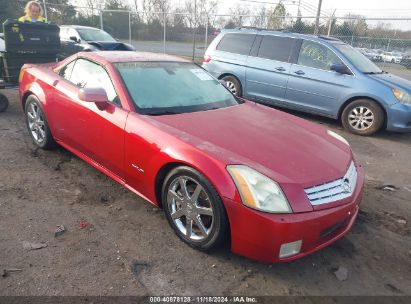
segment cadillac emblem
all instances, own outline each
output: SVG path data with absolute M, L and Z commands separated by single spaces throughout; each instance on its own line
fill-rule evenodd
M 341 186 L 344 193 L 351 193 L 351 187 L 350 182 L 348 178 L 345 178 L 342 183 Z

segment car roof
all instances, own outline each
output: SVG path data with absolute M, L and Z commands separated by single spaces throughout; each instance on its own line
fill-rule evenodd
M 175 56 L 165 54 L 157 53 L 144 52 L 126 51 L 99 51 L 97 52 L 83 52 L 77 53 L 78 57 L 84 57 L 96 60 L 96 61 L 108 63 L 133 62 L 145 62 L 149 61 L 156 62 L 191 62 L 191 61 Z
M 271 30 L 255 28 L 237 28 L 233 29 L 224 29 L 220 32 L 224 34 L 229 33 L 249 33 L 265 35 L 273 35 L 285 37 L 297 38 L 302 39 L 306 39 L 321 42 L 327 42 L 335 44 L 344 44 L 344 42 L 336 38 L 327 36 L 317 35 L 303 34 L 280 30 Z
M 59 27 L 68 27 L 76 29 L 85 29 L 100 30 L 99 28 L 92 27 L 88 26 L 74 25 L 62 25 Z

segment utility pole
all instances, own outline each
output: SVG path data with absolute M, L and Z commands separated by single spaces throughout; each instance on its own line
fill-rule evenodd
M 193 31 L 193 44 L 192 57 L 193 62 L 195 58 L 195 46 L 196 32 L 197 16 L 197 8 L 196 4 L 197 0 L 195 0 L 194 3 L 194 12 Z
M 314 35 L 318 35 L 319 29 L 319 20 L 321 12 L 321 10 L 322 0 L 319 0 L 317 11 L 316 20 L 315 24 Z
M 43 4 L 45 16 L 46 21 L 48 21 L 47 13 L 47 9 L 45 0 L 43 0 Z
M 336 9 L 335 9 L 332 15 L 329 19 L 329 23 L 327 36 L 330 36 L 332 27 L 333 20 L 335 15 Z

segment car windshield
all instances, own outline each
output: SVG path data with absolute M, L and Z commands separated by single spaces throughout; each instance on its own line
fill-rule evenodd
M 334 45 L 340 52 L 344 54 L 351 63 L 358 69 L 362 72 L 365 73 L 370 74 L 374 74 L 383 73 L 383 71 L 376 65 L 361 53 L 349 45 L 345 44 L 334 44 Z
M 101 30 L 97 29 L 78 29 L 79 34 L 81 38 L 82 39 L 86 41 L 95 41 L 112 42 L 116 42 L 116 40 L 107 33 Z
M 191 63 L 171 62 L 128 62 L 115 64 L 138 111 L 143 114 L 156 115 L 173 114 L 208 110 L 232 106 L 240 103 L 221 83 L 205 71 L 196 65 Z

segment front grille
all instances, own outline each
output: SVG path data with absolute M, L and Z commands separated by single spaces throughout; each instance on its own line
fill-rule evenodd
M 355 189 L 357 178 L 357 173 L 356 168 L 353 161 L 351 163 L 348 170 L 342 178 L 329 182 L 304 189 L 306 194 L 312 205 L 318 205 L 332 202 L 346 198 L 351 196 Z

